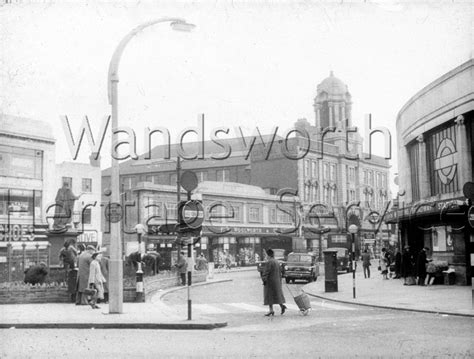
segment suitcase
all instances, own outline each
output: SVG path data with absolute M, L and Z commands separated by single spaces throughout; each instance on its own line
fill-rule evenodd
M 288 285 L 286 285 L 288 289 L 300 311 L 305 316 L 309 314 L 309 310 L 311 309 L 310 299 L 308 295 L 307 294 L 303 292 L 296 296 L 293 296 L 293 294 Z

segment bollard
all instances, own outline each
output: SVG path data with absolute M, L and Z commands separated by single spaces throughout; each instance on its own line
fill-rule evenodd
M 144 289 L 143 282 L 143 273 L 141 265 L 141 261 L 138 262 L 138 267 L 136 273 L 136 302 L 143 302 L 143 293 Z

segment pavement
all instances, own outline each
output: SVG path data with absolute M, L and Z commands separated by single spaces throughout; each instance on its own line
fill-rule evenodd
M 9 304 L 0 306 L 0 328 L 52 328 L 139 329 L 179 329 L 190 330 L 194 329 L 209 330 L 227 326 L 227 322 L 217 322 L 206 317 L 193 314 L 192 320 L 177 316 L 161 301 L 162 297 L 173 291 L 185 289 L 187 287 L 173 287 L 156 293 L 147 303 L 123 303 L 123 314 L 108 314 L 108 304 L 100 304 L 100 309 L 95 310 L 88 306 L 78 306 L 68 303 L 26 304 Z M 356 299 L 353 299 L 352 274 L 338 275 L 338 292 L 326 293 L 324 276 L 320 276 L 317 281 L 304 286 L 303 290 L 309 295 L 327 300 L 345 303 L 391 309 L 474 317 L 471 287 L 463 286 L 446 286 L 442 285 L 426 286 L 403 286 L 403 281 L 398 279 L 383 280 L 379 272 L 375 271 L 370 279 L 364 279 L 362 273 L 356 272 Z M 209 285 L 233 280 L 225 273 L 216 273 L 206 282 L 193 284 L 193 286 Z M 242 270 L 255 270 L 255 266 L 250 268 L 232 269 L 230 273 Z
M 371 278 L 363 278 L 362 266 L 358 266 L 355 279 L 356 299 L 353 298 L 353 278 L 352 273 L 338 275 L 338 291 L 325 293 L 325 276 L 320 276 L 317 281 L 304 286 L 303 291 L 312 296 L 327 300 L 343 303 L 390 309 L 462 316 L 474 317 L 474 302 L 472 286 L 444 285 L 414 286 L 403 286 L 403 279 L 383 279 L 379 271 L 372 269 Z

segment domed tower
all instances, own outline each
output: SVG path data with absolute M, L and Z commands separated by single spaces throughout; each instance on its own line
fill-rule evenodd
M 317 94 L 314 100 L 315 119 L 315 124 L 317 128 L 335 127 L 344 128 L 352 125 L 351 116 L 351 108 L 352 104 L 351 100 L 351 96 L 346 85 L 341 80 L 334 76 L 333 72 L 331 71 L 329 76 L 320 83 L 317 87 Z

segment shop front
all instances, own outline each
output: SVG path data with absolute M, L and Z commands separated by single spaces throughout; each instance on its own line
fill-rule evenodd
M 402 246 L 409 245 L 412 253 L 416 257 L 423 247 L 428 247 L 430 251 L 428 256 L 435 261 L 446 262 L 447 265 L 455 270 L 456 284 L 463 285 L 471 285 L 471 270 L 470 243 L 474 235 L 474 228 L 468 224 L 467 209 L 464 197 L 454 199 L 419 203 L 407 208 L 399 209 L 398 216 L 400 227 Z M 387 217 L 387 221 L 396 220 L 397 213 L 393 212 Z

